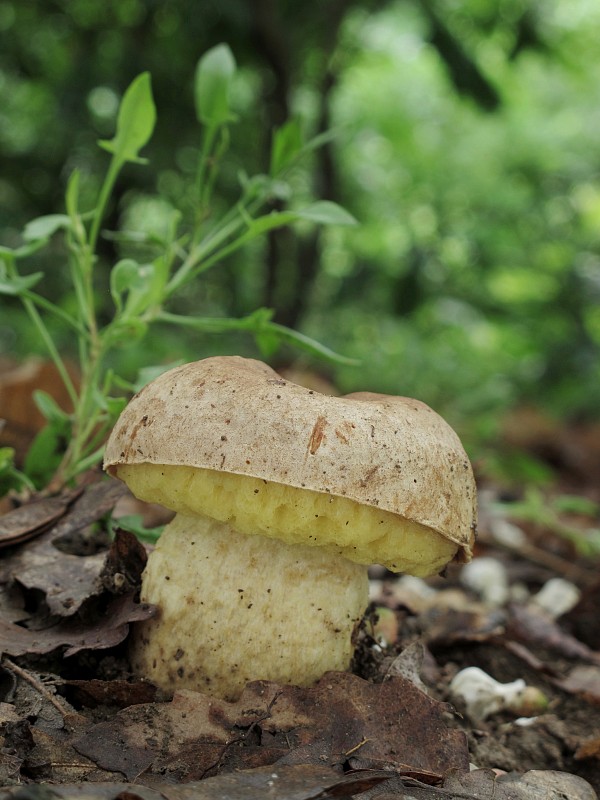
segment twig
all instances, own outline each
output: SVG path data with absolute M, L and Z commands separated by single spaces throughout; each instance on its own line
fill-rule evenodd
M 51 703 L 60 714 L 65 722 L 69 721 L 72 722 L 75 720 L 86 721 L 84 717 L 76 712 L 65 709 L 55 696 L 32 674 L 16 664 L 4 656 L 3 661 L 7 668 L 19 677 L 27 682 L 50 703 Z
M 345 753 L 343 754 L 347 757 L 354 753 L 363 746 L 370 741 L 368 738 L 363 737 L 362 741 L 361 741 Z

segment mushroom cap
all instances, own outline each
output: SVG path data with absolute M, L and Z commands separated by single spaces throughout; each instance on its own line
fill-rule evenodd
M 461 560 L 470 559 L 476 524 L 476 487 L 470 462 L 455 432 L 440 416 L 419 400 L 364 392 L 338 397 L 328 396 L 287 381 L 261 361 L 234 356 L 209 358 L 180 366 L 162 374 L 134 396 L 121 415 L 107 443 L 103 467 L 113 474 L 119 465 L 149 464 L 187 466 L 236 474 L 346 498 L 360 504 L 384 510 L 434 530 L 458 546 Z

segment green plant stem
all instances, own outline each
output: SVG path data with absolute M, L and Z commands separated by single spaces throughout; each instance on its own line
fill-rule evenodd
M 220 141 L 216 139 L 215 134 L 216 145 L 209 157 L 207 170 L 203 182 L 203 188 L 202 203 L 205 210 L 205 214 L 208 214 L 214 187 L 219 171 L 219 164 L 228 147 L 229 141 L 229 131 L 227 126 L 220 126 L 216 133 L 220 134 Z
M 231 250 L 224 248 L 219 251 L 219 258 L 213 257 L 209 265 L 202 264 L 199 269 L 199 266 L 203 260 L 216 251 L 218 247 L 242 228 L 247 225 L 246 217 L 257 211 L 263 200 L 251 204 L 246 208 L 242 202 L 238 203 L 235 207 L 233 217 L 224 224 L 218 226 L 206 236 L 204 240 L 192 248 L 183 263 L 168 283 L 165 292 L 166 299 L 168 298 L 188 282 L 215 264 L 220 258 L 236 249 Z
M 206 130 L 201 148 L 196 176 L 196 194 L 198 198 L 198 208 L 193 238 L 194 244 L 200 240 L 202 224 L 207 213 L 210 200 L 210 189 L 211 185 L 206 178 L 209 169 L 215 170 L 216 165 L 210 166 L 214 142 L 218 131 L 218 126 L 211 126 Z
M 82 456 L 71 470 L 65 473 L 64 477 L 66 482 L 70 481 L 86 470 L 91 468 L 97 464 L 101 459 L 105 448 L 104 443 L 86 456 Z
M 122 161 L 113 156 L 110 163 L 104 182 L 101 189 L 97 205 L 94 214 L 89 240 L 89 253 L 95 252 L 96 246 L 101 224 L 105 214 L 106 208 L 118 175 L 123 165 Z
M 154 316 L 155 321 L 190 328 L 208 333 L 220 333 L 225 331 L 240 330 L 244 330 L 250 327 L 247 317 L 238 319 L 226 318 L 209 318 L 193 317 L 175 314 L 164 311 L 160 311 Z
M 102 432 L 97 430 L 104 410 L 98 407 L 97 397 L 100 392 L 100 384 L 102 376 L 102 363 L 104 352 L 96 336 L 89 349 L 84 342 L 80 341 L 80 358 L 81 376 L 80 391 L 75 403 L 71 438 L 60 464 L 49 485 L 49 489 L 53 490 L 65 484 L 86 468 L 85 465 L 90 456 L 90 449 L 97 447 L 97 438 Z M 102 434 L 106 433 L 106 428 Z
M 120 160 L 113 156 L 102 187 L 93 219 L 88 243 L 82 242 L 76 247 L 71 271 L 78 299 L 81 316 L 81 324 L 87 334 L 79 339 L 79 356 L 81 372 L 81 385 L 79 395 L 75 403 L 75 411 L 72 436 L 62 461 L 52 483 L 66 482 L 83 470 L 96 451 L 97 447 L 96 438 L 93 434 L 98 427 L 103 411 L 97 407 L 97 397 L 101 390 L 100 384 L 102 375 L 103 348 L 99 338 L 94 304 L 93 283 L 93 274 L 94 254 L 98 239 L 100 226 L 117 177 L 122 165 Z M 94 453 L 90 454 L 92 448 Z
M 28 290 L 21 292 L 21 298 L 26 298 L 36 305 L 55 316 L 75 331 L 80 336 L 87 337 L 88 333 L 80 324 L 77 320 L 50 301 L 42 296 Z
M 86 332 L 86 336 L 89 337 L 89 325 L 88 294 L 84 287 L 85 279 L 85 273 L 87 269 L 84 262 L 89 258 L 82 248 L 74 252 L 73 256 L 69 260 L 69 264 L 72 282 L 74 287 L 77 300 L 77 306 L 79 322 L 81 326 Z
M 75 409 L 78 402 L 78 395 L 70 376 L 51 336 L 37 310 L 33 302 L 27 297 L 23 297 L 22 301 L 26 310 L 37 329 L 59 374 Z

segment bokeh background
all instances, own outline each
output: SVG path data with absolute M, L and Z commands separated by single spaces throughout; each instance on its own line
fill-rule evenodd
M 340 353 L 360 359 L 361 367 L 328 365 L 282 349 L 274 365 L 293 363 L 317 371 L 344 392 L 362 388 L 419 397 L 437 408 L 474 441 L 493 439 L 509 411 L 532 406 L 555 418 L 575 422 L 597 419 L 600 396 L 600 5 L 592 0 L 403 0 L 379 2 L 268 0 L 203 2 L 191 0 L 1 0 L 0 5 L 0 244 L 16 246 L 25 223 L 35 216 L 62 211 L 66 180 L 74 168 L 82 169 L 85 195 L 92 204 L 108 159 L 95 141 L 112 136 L 120 97 L 135 75 L 149 69 L 159 118 L 154 137 L 145 150 L 149 166 L 128 165 L 121 178 L 106 227 L 132 225 L 160 215 L 196 162 L 199 134 L 193 108 L 193 73 L 199 57 L 210 47 L 226 41 L 239 65 L 232 96 L 238 119 L 217 193 L 224 206 L 236 198 L 239 170 L 257 174 L 267 168 L 272 129 L 294 116 L 309 136 L 332 128 L 338 135 L 309 158 L 295 179 L 300 195 L 337 201 L 360 222 L 353 228 L 298 227 L 277 232 L 208 274 L 180 301 L 180 311 L 218 315 L 245 315 L 261 305 L 275 308 L 275 320 L 313 336 Z M 252 341 L 234 335 L 221 337 L 158 329 L 141 348 L 122 351 L 120 369 L 132 373 L 141 366 L 222 353 L 257 354 Z M 16 359 L 42 350 L 18 304 L 2 298 L 0 349 Z M 72 300 L 62 252 L 49 250 L 29 267 L 47 272 L 41 290 L 67 306 Z M 114 241 L 104 239 L 101 258 L 114 262 Z M 98 305 L 109 299 L 99 280 Z

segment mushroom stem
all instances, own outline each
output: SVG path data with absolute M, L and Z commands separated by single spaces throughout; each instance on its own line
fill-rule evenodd
M 137 625 L 133 636 L 131 659 L 134 671 L 169 692 L 179 687 L 208 692 L 229 700 L 237 699 L 248 681 L 260 679 L 310 686 L 328 670 L 347 670 L 353 650 L 352 636 L 368 602 L 367 567 L 351 562 L 330 548 L 290 544 L 266 536 L 241 534 L 229 525 L 206 517 L 177 515 L 163 533 L 148 562 L 143 578 L 142 600 L 159 606 L 158 616 Z

